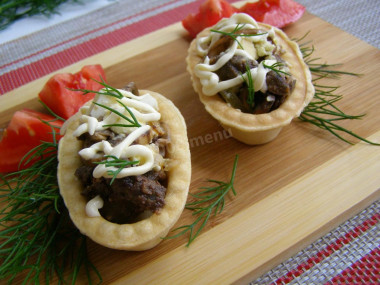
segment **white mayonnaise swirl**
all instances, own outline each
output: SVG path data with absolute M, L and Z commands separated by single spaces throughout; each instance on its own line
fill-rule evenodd
M 161 118 L 161 114 L 157 111 L 158 109 L 157 101 L 148 93 L 141 96 L 137 96 L 125 90 L 118 90 L 124 96 L 120 99 L 107 95 L 97 95 L 94 100 L 94 102 L 107 106 L 130 118 L 131 117 L 127 110 L 121 105 L 125 104 L 134 115 L 140 124 L 143 125 L 153 121 L 157 121 Z M 81 124 L 74 133 L 74 136 L 79 136 L 87 132 L 92 136 L 97 131 L 108 129 L 103 125 L 120 124 L 129 124 L 129 122 L 118 115 L 98 105 L 91 105 L 91 107 L 87 106 L 81 108 L 82 115 L 80 119 Z M 119 127 L 115 126 L 110 128 L 114 133 L 122 133 L 131 132 L 134 128 Z M 123 104 L 117 102 L 118 100 Z
M 107 95 L 101 95 L 96 97 L 93 101 L 99 104 L 104 105 L 122 114 L 126 117 L 132 118 L 127 109 L 118 102 L 123 103 L 133 114 L 141 126 L 139 127 L 126 127 L 114 126 L 108 127 L 105 125 L 120 124 L 130 124 L 127 120 L 105 108 L 94 104 L 90 107 L 86 106 L 80 118 L 81 123 L 74 133 L 77 137 L 87 132 L 92 135 L 97 131 L 101 131 L 109 128 L 117 134 L 125 134 L 126 136 L 120 143 L 113 147 L 108 141 L 101 141 L 79 151 L 79 155 L 86 160 L 97 158 L 100 153 L 120 159 L 131 160 L 139 160 L 138 164 L 134 166 L 124 168 L 117 174 L 116 178 L 122 178 L 128 176 L 132 176 L 141 175 L 153 169 L 154 165 L 154 154 L 150 145 L 131 145 L 136 139 L 150 131 L 150 127 L 147 123 L 161 119 L 161 114 L 157 111 L 158 107 L 157 101 L 149 94 L 138 96 L 124 90 L 118 90 L 124 96 L 119 99 L 115 97 Z M 103 164 L 99 164 L 94 168 L 93 176 L 97 178 L 103 177 L 110 178 L 114 176 L 108 173 L 119 169 Z
M 247 73 L 225 81 L 220 81 L 219 77 L 215 72 L 223 66 L 235 55 L 239 55 L 255 61 L 258 57 L 266 57 L 267 59 L 260 62 L 258 66 L 250 70 L 254 84 L 254 90 L 265 93 L 267 89 L 266 80 L 266 75 L 270 70 L 263 65 L 272 66 L 276 61 L 272 55 L 276 45 L 267 39 L 274 36 L 274 31 L 273 29 L 261 35 L 249 36 L 247 37 L 237 36 L 230 47 L 226 51 L 225 50 L 214 64 L 210 64 L 210 59 L 207 55 L 209 50 L 224 34 L 217 32 L 211 32 L 208 36 L 198 39 L 197 44 L 197 51 L 200 56 L 205 57 L 204 62 L 200 63 L 195 66 L 195 73 L 200 79 L 202 86 L 202 90 L 204 94 L 210 96 L 215 95 L 221 91 L 242 84 L 244 80 L 247 80 Z M 245 29 L 258 29 L 259 27 L 256 21 L 248 15 L 243 13 L 237 13 L 228 18 L 222 19 L 213 29 L 221 32 L 230 33 L 236 31 L 237 27 L 241 27 Z M 250 45 L 248 49 L 242 49 L 238 42 L 242 44 Z
M 104 203 L 103 199 L 98 195 L 95 197 L 87 202 L 85 210 L 86 210 L 86 214 L 90 217 L 96 217 L 100 216 L 99 209 L 103 207 Z

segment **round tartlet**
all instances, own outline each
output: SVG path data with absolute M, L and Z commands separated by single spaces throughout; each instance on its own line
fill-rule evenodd
M 74 174 L 76 169 L 82 164 L 78 152 L 82 148 L 82 143 L 73 134 L 79 124 L 79 113 L 69 121 L 64 136 L 60 141 L 58 155 L 59 162 L 58 169 L 58 180 L 60 191 L 73 222 L 80 231 L 97 243 L 109 248 L 138 251 L 150 249 L 158 244 L 176 222 L 183 211 L 187 198 L 191 175 L 191 161 L 185 121 L 180 112 L 170 100 L 159 94 L 151 91 L 139 90 L 141 95 L 148 93 L 157 100 L 162 121 L 167 127 L 170 137 L 170 147 L 168 154 L 171 166 L 167 173 L 167 189 L 165 199 L 165 204 L 158 214 L 153 214 L 149 217 L 132 224 L 117 224 L 108 221 L 101 216 L 97 217 L 88 217 L 85 210 L 87 201 L 81 193 L 82 185 Z
M 282 128 L 290 123 L 294 117 L 298 117 L 314 96 L 314 87 L 312 83 L 310 70 L 304 61 L 302 54 L 297 43 L 289 39 L 286 34 L 279 29 L 266 24 L 258 23 L 259 29 L 267 31 L 273 28 L 277 42 L 285 52 L 282 57 L 286 62 L 293 77 L 297 81 L 293 91 L 278 109 L 264 114 L 251 114 L 242 112 L 238 109 L 232 107 L 216 94 L 212 96 L 205 95 L 202 91 L 202 85 L 200 80 L 194 72 L 196 64 L 203 62 L 204 58 L 197 53 L 197 40 L 210 34 L 213 27 L 207 28 L 198 34 L 196 38 L 191 42 L 186 60 L 187 64 L 187 69 L 191 76 L 193 87 L 198 94 L 201 101 L 204 105 L 207 112 L 213 117 L 236 139 L 244 143 L 251 145 L 261 144 L 269 142 L 276 138 Z

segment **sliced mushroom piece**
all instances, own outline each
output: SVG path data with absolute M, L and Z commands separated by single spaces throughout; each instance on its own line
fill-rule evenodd
M 246 73 L 247 69 L 247 68 L 251 69 L 257 66 L 257 62 L 248 58 L 244 57 L 240 55 L 234 55 L 229 61 L 218 70 L 215 72 L 219 77 L 220 80 L 223 81 L 241 76 L 242 74 Z
M 277 95 L 284 96 L 286 97 L 290 95 L 294 87 L 295 83 L 294 81 L 287 76 L 285 76 L 279 73 L 272 70 L 267 73 L 266 78 L 266 82 L 269 94 L 270 93 L 272 93 Z
M 214 64 L 220 57 L 232 44 L 233 40 L 231 37 L 227 36 L 223 36 L 218 40 L 217 40 L 209 50 L 207 55 L 210 59 L 210 64 Z

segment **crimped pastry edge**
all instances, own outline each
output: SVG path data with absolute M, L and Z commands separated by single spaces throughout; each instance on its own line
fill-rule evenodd
M 314 87 L 312 83 L 312 77 L 309 69 L 303 58 L 302 54 L 297 43 L 290 40 L 282 30 L 274 27 L 275 34 L 278 44 L 287 52 L 283 55 L 283 59 L 289 64 L 290 72 L 297 81 L 295 89 L 283 104 L 277 109 L 269 113 L 256 115 L 241 112 L 241 111 L 232 107 L 217 95 L 211 96 L 205 95 L 202 91 L 202 86 L 199 78 L 195 75 L 194 70 L 195 66 L 203 60 L 196 52 L 196 41 L 201 37 L 207 36 L 212 28 L 205 29 L 191 42 L 186 60 L 187 66 L 187 70 L 190 74 L 194 90 L 198 93 L 200 100 L 204 105 L 207 112 L 213 117 L 236 139 L 242 142 L 250 145 L 261 144 L 269 142 L 276 138 L 283 127 L 291 123 L 292 119 L 299 116 L 303 110 L 310 102 L 314 95 Z M 271 30 L 272 26 L 258 22 L 260 29 Z
M 154 214 L 150 217 L 136 223 L 119 225 L 108 221 L 101 217 L 88 217 L 85 212 L 86 200 L 81 194 L 82 185 L 74 175 L 75 171 L 81 164 L 78 152 L 81 148 L 81 143 L 72 134 L 79 124 L 79 113 L 68 125 L 65 136 L 60 140 L 58 156 L 58 180 L 60 191 L 73 222 L 80 231 L 98 244 L 115 249 L 138 251 L 150 249 L 160 243 L 179 218 L 184 208 L 187 199 L 191 176 L 191 161 L 185 121 L 180 112 L 171 101 L 158 93 L 146 90 L 139 90 L 140 94 L 150 93 L 157 100 L 162 120 L 169 130 L 171 142 L 168 156 L 171 160 L 171 167 L 168 173 L 168 185 L 165 200 L 165 205 L 158 214 Z

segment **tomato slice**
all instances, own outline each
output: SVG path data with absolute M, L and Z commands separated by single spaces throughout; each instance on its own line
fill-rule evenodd
M 197 34 L 205 28 L 212 26 L 216 23 L 223 18 L 227 18 L 236 12 L 237 12 L 237 8 L 234 7 L 229 3 L 223 0 L 207 0 L 199 6 L 199 11 L 195 14 L 190 14 L 183 19 L 182 22 L 183 27 L 187 30 L 192 37 L 196 37 Z
M 54 113 L 63 118 L 67 119 L 76 113 L 83 104 L 94 98 L 95 94 L 93 93 L 89 93 L 85 95 L 79 91 L 74 91 L 67 89 L 84 89 L 97 91 L 105 87 L 93 80 L 94 79 L 98 81 L 106 80 L 104 71 L 101 65 L 89 65 L 84 67 L 76 74 L 66 73 L 57 74 L 50 78 L 39 94 L 40 100 L 46 104 Z
M 21 159 L 31 150 L 42 143 L 40 141 L 53 142 L 52 125 L 57 133 L 56 140 L 60 139 L 59 128 L 55 128 L 62 126 L 63 122 L 54 120 L 53 116 L 31 110 L 25 109 L 14 113 L 14 114 L 0 141 L 0 173 L 12 172 L 29 167 L 33 162 L 19 166 Z M 50 126 L 42 121 L 50 122 L 51 126 Z
M 247 3 L 241 7 L 239 11 L 248 14 L 253 17 L 256 21 L 261 22 L 280 28 L 284 27 L 299 20 L 305 11 L 305 7 L 298 3 L 292 0 L 261 0 L 251 3 Z

